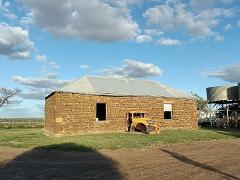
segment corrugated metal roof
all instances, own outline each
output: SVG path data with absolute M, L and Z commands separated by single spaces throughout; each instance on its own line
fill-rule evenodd
M 107 77 L 86 76 L 82 78 L 67 85 L 62 88 L 61 88 L 57 91 L 66 92 L 78 93 L 87 94 L 99 95 L 120 96 L 150 96 L 163 97 L 186 98 L 193 98 L 192 96 L 185 94 L 165 85 L 161 84 L 160 83 L 151 81 L 139 79 L 129 79 L 123 78 Z

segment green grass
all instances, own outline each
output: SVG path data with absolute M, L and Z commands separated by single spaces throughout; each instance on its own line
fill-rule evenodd
M 24 128 L 43 128 L 44 124 L 44 122 L 42 118 L 0 118 L 0 129 L 7 129 Z
M 19 148 L 46 148 L 51 149 L 80 150 L 75 147 L 86 147 L 93 150 L 106 149 L 136 148 L 140 148 L 151 145 L 161 143 L 176 143 L 185 142 L 200 141 L 217 139 L 229 139 L 240 138 L 240 130 L 219 130 L 215 129 L 183 130 L 167 130 L 161 131 L 161 133 L 157 135 L 136 134 L 124 133 L 100 134 L 79 135 L 60 137 L 53 137 L 45 136 L 42 129 L 33 129 L 0 129 L 0 146 L 12 147 Z M 70 146 L 66 145 L 68 144 L 73 144 Z

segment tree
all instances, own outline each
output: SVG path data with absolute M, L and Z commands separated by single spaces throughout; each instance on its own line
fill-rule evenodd
M 5 104 L 9 104 L 10 102 L 10 100 L 11 98 L 21 92 L 20 91 L 19 89 L 15 89 L 13 90 L 3 87 L 1 88 L 0 89 L 0 107 L 1 107 Z
M 198 111 L 202 111 L 207 112 L 209 110 L 208 105 L 208 104 L 207 100 L 206 100 L 200 96 L 196 93 L 191 92 L 192 96 L 194 96 L 196 98 L 197 102 L 197 109 Z

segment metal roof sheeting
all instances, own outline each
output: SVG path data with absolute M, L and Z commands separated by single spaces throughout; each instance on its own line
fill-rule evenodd
M 86 94 L 98 95 L 121 96 L 150 96 L 162 97 L 185 98 L 193 98 L 192 96 L 182 93 L 172 88 L 157 82 L 139 79 L 131 79 L 111 77 L 102 77 L 90 76 L 86 76 L 82 78 L 67 85 L 62 88 L 61 88 L 57 91 L 66 92 Z

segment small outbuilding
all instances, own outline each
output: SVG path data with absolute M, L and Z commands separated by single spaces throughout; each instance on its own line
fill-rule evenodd
M 126 128 L 126 117 L 129 112 L 134 111 L 145 112 L 148 116 L 159 124 L 160 129 L 171 128 L 197 128 L 197 109 L 196 100 L 192 97 L 160 83 L 141 79 L 131 79 L 108 77 L 100 77 L 86 76 L 78 80 L 73 82 L 47 96 L 45 102 L 45 132 L 52 135 L 73 134 L 95 133 L 118 132 L 125 132 Z

